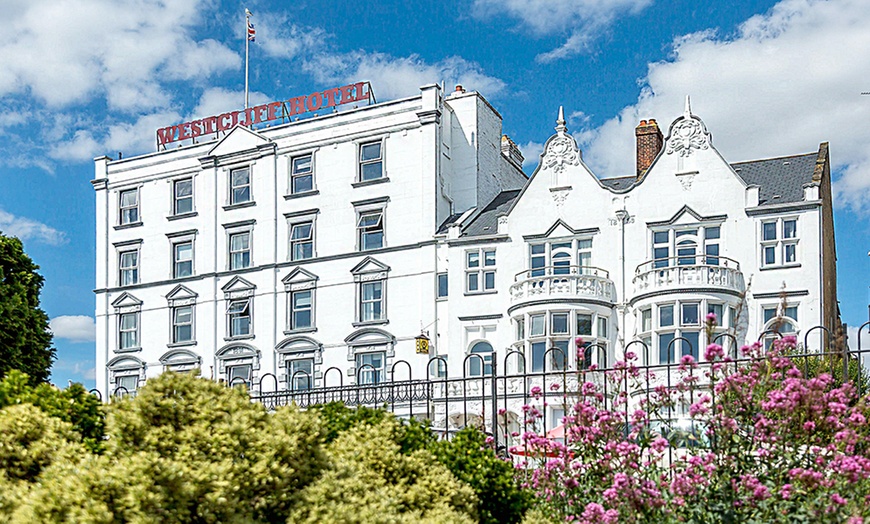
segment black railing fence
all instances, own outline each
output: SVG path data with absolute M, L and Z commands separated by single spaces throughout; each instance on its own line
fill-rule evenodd
M 402 360 L 396 361 L 387 374 L 367 364 L 356 369 L 354 384 L 345 384 L 342 370 L 330 367 L 317 379 L 304 371 L 297 371 L 283 383 L 273 373 L 264 374 L 253 386 L 239 377 L 228 386 L 248 386 L 253 401 L 261 403 L 269 410 L 293 404 L 303 408 L 333 402 L 341 402 L 348 406 L 382 407 L 402 418 L 428 419 L 433 431 L 446 438 L 465 427 L 474 426 L 491 435 L 499 448 L 517 444 L 528 427 L 528 411 L 537 410 L 541 432 L 554 431 L 557 436 L 562 417 L 574 403 L 593 389 L 600 395 L 604 408 L 624 416 L 628 427 L 630 412 L 643 397 L 648 401 L 660 391 L 674 391 L 689 382 L 693 387 L 681 389 L 684 401 L 668 406 L 666 422 L 695 424 L 684 415 L 700 393 L 716 396 L 709 379 L 712 366 L 735 370 L 765 357 L 744 355 L 739 349 L 736 337 L 729 333 L 720 333 L 712 340 L 723 348 L 725 360 L 705 361 L 702 348 L 694 348 L 689 340 L 679 337 L 669 342 L 666 363 L 650 364 L 653 351 L 641 340 L 630 341 L 617 360 L 602 344 L 579 346 L 575 366 L 569 366 L 569 356 L 561 348 L 551 347 L 534 366 L 542 368 L 530 372 L 525 353 L 511 348 L 489 360 L 478 354 L 470 354 L 464 358 L 462 376 L 446 377 L 447 361 L 437 356 L 428 361 L 426 378 L 413 378 L 411 363 Z M 870 348 L 862 348 L 861 337 L 870 332 L 870 321 L 859 327 L 855 349 L 850 349 L 844 337 L 823 326 L 816 326 L 801 333 L 794 350 L 786 354 L 805 375 L 829 373 L 837 384 L 851 380 L 862 396 L 870 393 Z M 757 338 L 764 348 L 784 334 L 767 330 Z M 132 396 L 136 393 L 120 387 L 112 392 L 113 397 Z M 630 352 L 637 355 L 630 374 L 624 357 Z M 684 429 L 697 435 L 701 433 L 690 427 Z M 691 356 L 692 365 L 686 366 L 686 356 Z M 314 387 L 317 383 L 338 385 Z

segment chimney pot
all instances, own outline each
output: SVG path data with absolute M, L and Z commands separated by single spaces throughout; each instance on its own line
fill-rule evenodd
M 455 92 L 464 93 L 465 93 L 465 90 L 461 84 L 457 84 L 455 88 Z
M 664 141 L 663 136 L 655 120 L 650 118 L 649 120 L 641 120 L 640 124 L 636 129 L 636 176 L 639 181 L 645 174 L 662 149 Z

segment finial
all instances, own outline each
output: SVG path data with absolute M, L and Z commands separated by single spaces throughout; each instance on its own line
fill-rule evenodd
M 564 113 L 562 105 L 560 106 L 557 120 L 555 130 L 560 133 L 565 133 L 567 129 L 566 124 L 564 117 Z
M 691 114 L 690 96 L 686 95 L 685 107 L 684 111 L 684 115 L 686 118 L 690 118 L 692 113 Z

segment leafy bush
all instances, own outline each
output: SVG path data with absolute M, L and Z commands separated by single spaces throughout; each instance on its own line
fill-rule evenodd
M 332 402 L 310 408 L 318 413 L 323 424 L 325 432 L 325 439 L 327 443 L 333 442 L 342 433 L 360 425 L 378 425 L 388 419 L 392 419 L 393 415 L 384 409 L 361 406 L 351 408 L 340 402 Z M 394 440 L 400 447 L 401 452 L 405 454 L 420 449 L 427 449 L 437 440 L 429 427 L 428 421 L 420 421 L 416 419 L 408 419 L 393 427 L 395 432 L 393 436 Z
M 0 382 L 0 408 L 21 404 L 32 404 L 51 416 L 70 423 L 88 449 L 98 452 L 101 448 L 104 434 L 105 416 L 102 404 L 98 398 L 88 393 L 81 384 L 73 384 L 64 391 L 46 383 L 42 383 L 34 387 L 26 374 L 13 370 Z
M 287 522 L 304 523 L 336 522 L 349 523 L 415 523 L 420 522 L 447 523 L 474 523 L 476 498 L 472 489 L 458 480 L 424 448 L 404 454 L 394 437 L 401 432 L 400 423 L 391 417 L 386 417 L 376 425 L 360 424 L 340 434 L 328 449 L 330 465 L 321 478 L 300 492 L 300 503 Z
M 515 477 L 513 464 L 496 456 L 485 435 L 476 428 L 468 427 L 458 432 L 452 439 L 435 443 L 431 448 L 436 458 L 450 470 L 456 477 L 469 485 L 474 491 L 478 499 L 477 512 L 479 522 L 483 524 L 510 523 L 520 522 L 531 502 L 530 494 L 521 489 Z

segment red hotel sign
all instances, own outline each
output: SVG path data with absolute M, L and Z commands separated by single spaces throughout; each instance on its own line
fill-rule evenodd
M 163 128 L 157 130 L 157 140 L 158 148 L 172 142 L 190 139 L 230 130 L 237 125 L 251 126 L 269 121 L 358 101 L 368 101 L 371 97 L 371 85 L 367 82 L 361 82 L 329 89 L 306 96 L 301 96 L 235 111 Z

